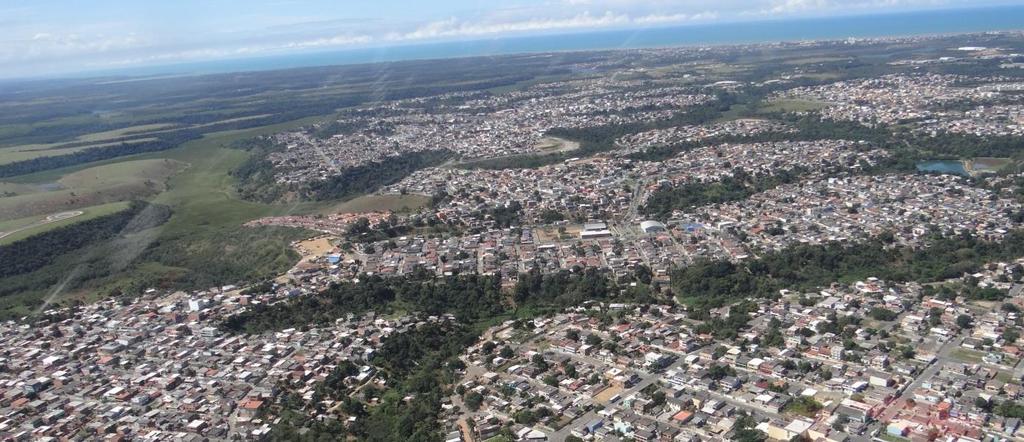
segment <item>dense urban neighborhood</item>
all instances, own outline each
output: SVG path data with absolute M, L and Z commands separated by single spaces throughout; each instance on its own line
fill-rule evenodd
M 584 57 L 551 74 L 484 89 L 443 90 L 346 106 L 329 118 L 222 143 L 225 152 L 245 159 L 223 179 L 246 205 L 287 204 L 288 211 L 264 211 L 239 224 L 256 243 L 272 228 L 295 233 L 286 270 L 258 278 L 230 276 L 212 285 L 181 287 L 165 276 L 123 286 L 104 280 L 107 297 L 86 290 L 58 299 L 68 279 L 92 268 L 80 263 L 32 313 L 0 323 L 0 440 L 82 441 L 335 440 L 482 442 L 545 441 L 1024 441 L 1024 68 L 1024 34 L 1017 33 L 632 50 Z M 96 235 L 126 239 L 109 249 L 116 260 L 146 255 L 141 238 L 173 216 L 159 197 L 109 229 L 99 219 L 0 246 L 4 278 L 40 270 L 61 245 Z M 183 247 L 181 254 L 226 254 L 247 244 L 229 243 L 214 251 Z M 230 255 L 244 265 L 281 259 L 276 254 Z M 188 267 L 151 264 L 142 271 L 189 274 Z M 899 54 L 869 65 L 874 50 Z M 775 53 L 789 57 L 755 69 Z

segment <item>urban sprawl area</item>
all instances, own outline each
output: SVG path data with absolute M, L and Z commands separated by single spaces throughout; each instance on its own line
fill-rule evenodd
M 919 72 L 914 69 L 958 63 L 996 63 L 1002 71 L 1017 70 L 1020 55 L 998 48 L 960 46 L 941 58 L 912 57 L 889 65 L 893 72 L 861 78 L 805 82 L 800 73 L 757 81 L 722 80 L 696 70 L 685 76 L 660 76 L 647 66 L 577 66 L 583 75 L 496 92 L 458 92 L 381 102 L 349 109 L 329 121 L 263 137 L 274 187 L 293 190 L 318 185 L 359 167 L 380 167 L 414 153 L 445 150 L 445 158 L 379 187 L 371 197 L 418 202 L 401 208 L 259 218 L 247 226 L 284 226 L 314 231 L 316 236 L 293 244 L 304 257 L 287 273 L 269 281 L 231 281 L 199 292 L 150 288 L 141 295 L 53 309 L 40 316 L 0 324 L 0 440 L 272 440 L 283 421 L 349 428 L 373 424 L 374 408 L 396 407 L 422 398 L 389 396 L 401 369 L 379 363 L 391 340 L 414 331 L 462 326 L 463 316 L 405 306 L 358 309 L 328 321 L 253 332 L 224 325 L 317 298 L 322 292 L 402 280 L 400 288 L 426 280 L 449 281 L 467 275 L 495 278 L 511 314 L 494 316 L 445 366 L 454 368 L 435 417 L 446 442 L 792 440 L 823 442 L 1024 440 L 1024 351 L 1020 339 L 1024 306 L 1024 250 L 924 282 L 897 275 L 851 273 L 811 287 L 751 286 L 749 296 L 692 303 L 676 278 L 683 268 L 717 265 L 723 270 L 759 265 L 795 249 L 876 244 L 883 250 L 927 250 L 943 237 L 997 244 L 1024 229 L 1023 178 L 1009 157 L 923 158 L 914 170 L 900 170 L 893 146 L 859 134 L 895 130 L 906 139 L 1024 136 L 1024 85 L 1020 75 Z M 617 294 L 644 293 L 644 297 L 587 300 L 530 315 L 515 291 L 545 277 L 604 274 Z M 686 120 L 684 115 L 753 90 L 765 91 L 762 106 L 783 109 L 738 117 Z M 643 50 L 643 58 L 655 60 L 703 50 L 710 56 L 745 47 Z M 633 128 L 601 146 L 574 134 L 609 126 Z M 488 167 L 489 161 L 537 158 L 556 158 L 531 167 Z M 832 136 L 810 136 L 806 122 L 846 128 Z M 872 45 L 881 41 L 850 41 L 831 44 Z M 908 45 L 929 41 L 923 38 L 895 40 Z M 974 251 L 963 248 L 960 259 L 975 259 Z M 954 169 L 930 170 L 932 162 Z

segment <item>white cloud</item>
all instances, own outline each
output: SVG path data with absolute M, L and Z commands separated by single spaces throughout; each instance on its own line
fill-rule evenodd
M 588 11 L 562 18 L 533 18 L 520 20 L 468 22 L 454 17 L 425 24 L 410 32 L 403 33 L 393 32 L 384 36 L 383 40 L 392 42 L 414 40 L 447 39 L 465 37 L 476 37 L 531 32 L 655 25 L 713 20 L 719 17 L 716 11 L 705 11 L 693 13 L 651 14 L 634 17 L 628 14 L 608 10 L 600 14 L 593 14 Z M 568 0 L 574 2 L 584 2 L 590 0 Z
M 470 39 L 534 33 L 596 29 L 631 28 L 742 19 L 753 20 L 769 17 L 789 17 L 905 9 L 963 4 L 968 0 L 713 0 L 522 0 L 514 6 L 481 4 L 482 11 L 425 17 L 398 19 L 329 16 L 319 17 L 309 13 L 293 16 L 275 16 L 265 11 L 255 11 L 244 19 L 223 22 L 221 27 L 204 32 L 202 27 L 185 31 L 149 26 L 142 22 L 94 23 L 84 22 L 71 26 L 44 25 L 36 21 L 17 18 L 7 26 L 0 26 L 0 71 L 35 72 L 36 66 L 66 66 L 65 70 L 87 66 L 151 64 L 280 53 L 291 51 L 337 49 L 406 43 L 420 41 Z M 1010 0 L 971 0 L 983 4 L 1004 3 Z M 303 0 L 278 0 L 303 4 Z M 382 3 L 396 0 L 378 0 Z
M 773 15 L 784 14 L 816 12 L 823 12 L 835 10 L 841 10 L 852 11 L 868 9 L 883 9 L 938 6 L 948 5 L 950 1 L 942 0 L 772 0 L 767 8 L 763 8 L 762 12 Z
M 600 14 L 586 12 L 562 18 L 544 18 L 504 21 L 486 21 L 476 22 L 464 21 L 454 17 L 424 24 L 408 32 L 392 32 L 381 35 L 359 34 L 343 34 L 327 37 L 305 38 L 294 38 L 280 42 L 224 44 L 186 49 L 159 47 L 132 36 L 124 39 L 115 46 L 109 39 L 105 45 L 98 40 L 90 46 L 75 45 L 87 40 L 74 35 L 58 37 L 43 32 L 33 36 L 33 40 L 52 42 L 56 41 L 84 55 L 104 53 L 113 48 L 122 50 L 122 55 L 115 54 L 100 61 L 91 61 L 85 64 L 91 67 L 136 65 L 223 58 L 229 58 L 285 52 L 291 50 L 304 50 L 355 47 L 389 43 L 394 44 L 414 41 L 468 38 L 546 31 L 656 25 L 715 19 L 716 12 L 704 12 L 693 14 L 651 14 L 637 17 L 606 11 Z M 34 54 L 45 59 L 45 51 L 41 50 Z
M 81 54 L 101 54 L 136 47 L 144 43 L 143 39 L 134 33 L 129 33 L 118 36 L 111 36 L 102 34 L 94 35 L 84 35 L 77 33 L 37 32 L 25 38 L 0 43 L 0 61 L 11 61 L 30 60 L 45 57 L 60 57 L 73 56 Z
M 536 31 L 560 30 L 586 28 L 596 28 L 630 24 L 632 19 L 627 15 L 608 11 L 600 15 L 593 15 L 588 12 L 565 18 L 542 18 L 500 22 L 485 22 L 475 23 L 462 21 L 454 17 L 444 20 L 427 23 L 410 32 L 404 33 L 389 33 L 385 39 L 393 41 L 435 39 L 492 35 Z
M 371 43 L 374 39 L 367 35 L 340 35 L 332 37 L 292 42 L 276 46 L 271 45 L 268 49 L 311 48 L 341 46 L 363 45 Z
M 148 55 L 123 57 L 96 63 L 89 63 L 89 67 L 116 66 L 125 66 L 147 64 L 179 62 L 183 61 L 241 57 L 268 54 L 293 50 L 340 47 L 368 44 L 374 40 L 370 37 L 365 35 L 342 35 L 334 37 L 294 41 L 275 44 L 261 44 L 237 46 L 157 51 Z
M 635 19 L 634 23 L 644 25 L 679 23 L 701 21 L 710 21 L 718 18 L 718 13 L 713 11 L 707 11 L 693 14 L 677 13 L 679 14 L 654 14 L 642 16 Z
M 768 12 L 775 14 L 793 12 L 801 12 L 814 9 L 822 9 L 830 7 L 830 2 L 827 0 L 783 0 L 772 5 Z

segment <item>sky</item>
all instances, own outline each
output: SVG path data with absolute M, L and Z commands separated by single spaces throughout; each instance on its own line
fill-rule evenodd
M 730 22 L 909 11 L 913 10 L 1017 4 L 1021 1 L 997 0 L 471 0 L 1 0 L 0 5 L 0 77 L 33 76 L 235 58 L 243 58 L 305 52 L 402 45 L 437 41 L 489 39 L 510 36 Z

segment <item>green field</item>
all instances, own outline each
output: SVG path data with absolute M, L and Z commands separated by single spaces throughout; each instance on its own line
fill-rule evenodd
M 51 190 L 15 183 L 0 183 L 0 189 L 8 188 L 17 195 L 0 198 L 0 221 L 47 215 L 54 213 L 109 203 L 149 197 L 157 194 L 165 189 L 167 179 L 187 167 L 188 163 L 164 159 L 151 159 L 147 160 L 125 161 L 111 163 L 69 172 L 51 181 L 44 181 L 40 184 L 49 184 Z
M 63 148 L 59 147 L 70 143 L 64 143 L 49 145 L 29 145 L 0 148 L 0 164 L 4 164 L 29 160 L 36 158 L 54 156 L 65 155 L 92 148 L 109 146 L 123 143 L 130 144 L 152 141 L 157 138 L 140 138 L 124 141 L 106 142 L 98 141 L 94 144 L 89 144 L 80 146 Z
M 961 362 L 975 364 L 979 364 L 983 362 L 982 358 L 986 355 L 984 352 L 963 348 L 957 348 L 951 353 L 951 357 Z
M 965 168 L 968 172 L 973 174 L 980 173 L 998 172 L 1002 170 L 1014 165 L 1014 160 L 1010 158 L 977 157 L 972 159 L 965 161 Z
M 132 242 L 139 247 L 127 261 L 112 270 L 102 261 L 113 244 L 96 246 L 87 253 L 66 255 L 48 267 L 4 282 L 26 288 L 4 298 L 0 308 L 0 317 L 9 318 L 32 312 L 58 281 L 57 276 L 72 273 L 77 268 L 103 268 L 100 274 L 82 276 L 53 298 L 53 302 L 93 300 L 119 291 L 135 291 L 150 287 L 201 288 L 268 277 L 282 273 L 297 261 L 298 256 L 289 246 L 289 242 L 311 235 L 304 230 L 281 228 L 242 228 L 244 222 L 263 216 L 319 212 L 329 207 L 330 203 L 279 205 L 259 204 L 238 199 L 234 192 L 235 181 L 228 173 L 247 158 L 248 152 L 227 147 L 234 141 L 311 123 L 314 117 L 252 129 L 212 133 L 173 149 L 36 174 L 16 177 L 18 183 L 5 183 L 8 188 L 29 189 L 38 184 L 58 182 L 64 189 L 47 191 L 42 190 L 0 199 L 4 215 L 19 201 L 31 206 L 45 203 L 53 205 L 74 194 L 80 198 L 116 197 L 121 199 L 146 198 L 155 203 L 169 206 L 174 211 L 171 220 L 156 229 L 136 235 Z M 52 224 L 66 225 L 123 208 L 126 203 L 78 206 L 85 214 Z M 10 218 L 0 226 L 23 226 L 63 209 Z M 424 197 L 402 197 L 390 204 L 409 205 L 422 202 Z
M 828 106 L 828 103 L 824 103 L 810 100 L 790 99 L 783 99 L 766 102 L 758 111 L 766 113 L 784 112 L 806 112 L 818 110 Z
M 102 141 L 114 139 L 130 135 L 137 135 L 157 131 L 175 126 L 174 124 L 166 123 L 156 123 L 125 127 L 107 131 L 97 132 L 83 135 L 76 137 L 77 141 L 93 142 L 98 141 Z
M 878 434 L 878 438 L 879 438 L 885 441 L 892 442 L 908 442 L 911 440 L 896 436 L 883 432 Z
M 162 227 L 156 240 L 160 243 L 123 274 L 111 279 L 112 285 L 121 285 L 126 281 L 142 284 L 169 284 L 192 287 L 227 283 L 279 274 L 295 263 L 298 257 L 287 245 L 294 240 L 308 236 L 312 233 L 296 229 L 253 229 L 240 227 L 247 221 L 261 217 L 318 212 L 327 204 L 300 203 L 287 205 L 271 205 L 240 200 L 234 193 L 234 178 L 227 173 L 247 158 L 247 152 L 226 147 L 236 140 L 278 131 L 308 123 L 308 119 L 253 129 L 210 134 L 201 139 L 186 143 L 178 148 L 155 154 L 192 165 L 168 181 L 168 190 L 153 198 L 152 202 L 169 206 L 175 211 L 170 220 Z
M 80 209 L 82 214 L 74 217 L 48 223 L 21 230 L 7 236 L 0 238 L 0 245 L 4 245 L 41 233 L 57 228 L 118 212 L 128 207 L 129 201 L 104 204 Z M 47 218 L 45 216 L 34 216 L 16 220 L 0 222 L 0 232 L 5 232 L 28 227 Z
M 749 66 L 736 64 L 714 63 L 705 64 L 696 66 L 695 69 L 708 75 L 717 80 L 723 79 L 730 74 L 735 74 L 745 72 L 749 70 Z
M 361 196 L 335 205 L 326 207 L 322 213 L 352 213 L 376 211 L 393 211 L 398 212 L 414 210 L 424 207 L 430 203 L 431 197 L 420 195 L 396 195 L 392 194 L 380 195 L 375 194 Z
M 840 57 L 820 56 L 815 57 L 797 58 L 786 60 L 784 64 L 799 65 L 814 64 L 840 62 L 852 60 L 848 57 Z
M 750 106 L 743 104 L 736 104 L 731 106 L 727 111 L 723 112 L 719 117 L 714 120 L 716 123 L 720 123 L 740 119 L 748 116 Z
M 0 147 L 0 164 L 5 164 L 20 161 L 30 160 L 36 158 L 70 154 L 87 149 L 115 145 L 123 143 L 132 144 L 157 140 L 153 137 L 147 137 L 143 135 L 162 131 L 177 126 L 174 124 L 162 123 L 139 125 L 80 135 L 71 140 L 61 142 L 28 144 L 4 147 Z M 129 140 L 117 140 L 125 137 L 134 137 Z M 74 143 L 89 143 L 79 146 L 73 146 Z
M 0 181 L 0 198 L 4 198 L 13 196 L 41 191 L 40 186 L 33 184 L 6 182 Z
M 242 163 L 248 156 L 247 152 L 227 147 L 233 142 L 263 134 L 273 133 L 307 124 L 323 117 L 316 117 L 286 123 L 245 130 L 219 132 L 206 135 L 201 139 L 185 143 L 181 147 L 164 152 L 146 155 L 166 158 L 190 164 L 189 168 L 168 180 L 168 190 L 154 198 L 153 202 L 170 205 L 176 213 L 167 227 L 172 230 L 180 228 L 184 231 L 196 226 L 237 227 L 245 222 L 259 217 L 295 213 L 308 213 L 322 208 L 324 204 L 300 203 L 285 205 L 271 205 L 240 200 L 235 195 L 234 188 L 235 180 L 229 175 L 230 171 Z

